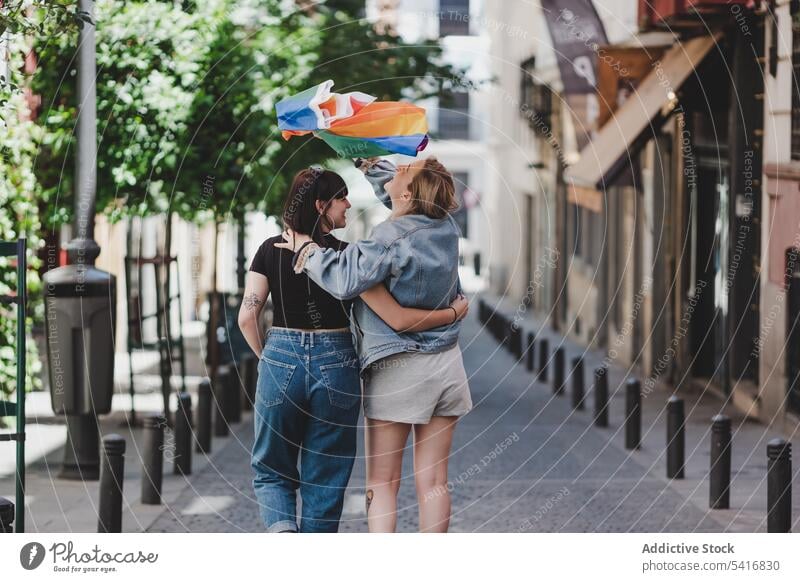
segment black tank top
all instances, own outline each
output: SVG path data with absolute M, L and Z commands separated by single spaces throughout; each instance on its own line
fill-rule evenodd
M 284 242 L 280 235 L 265 240 L 255 254 L 249 270 L 263 275 L 267 278 L 274 309 L 273 326 L 312 329 L 328 329 L 348 327 L 351 302 L 336 299 L 321 288 L 304 273 L 298 274 L 294 273 L 291 264 L 294 253 L 286 249 L 274 248 L 275 243 Z M 324 238 L 324 246 L 340 251 L 346 249 L 347 243 L 327 234 Z

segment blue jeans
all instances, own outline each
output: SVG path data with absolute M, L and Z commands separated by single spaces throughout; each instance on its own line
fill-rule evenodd
M 251 465 L 255 473 L 253 484 L 262 519 L 269 532 L 298 531 L 296 512 L 296 492 L 298 488 L 302 499 L 301 532 L 337 532 L 345 493 L 355 458 L 357 425 L 361 395 L 358 361 L 349 331 L 327 331 L 305 332 L 281 328 L 271 328 L 258 364 L 258 380 L 255 404 L 255 437 Z

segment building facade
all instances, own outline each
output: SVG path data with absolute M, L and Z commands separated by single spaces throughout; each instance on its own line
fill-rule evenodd
M 598 2 L 594 5 L 606 42 L 585 42 L 585 51 L 570 59 L 576 71 L 581 58 L 591 60 L 591 90 L 577 98 L 568 71 L 553 53 L 567 41 L 585 40 L 587 1 L 559 2 L 553 14 L 519 1 L 495 5 L 493 19 L 528 24 L 529 42 L 515 42 L 504 34 L 493 32 L 490 55 L 498 64 L 500 90 L 493 94 L 492 160 L 501 170 L 494 182 L 493 247 L 505 250 L 493 254 L 491 291 L 511 296 L 574 340 L 606 350 L 610 359 L 635 369 L 646 378 L 645 390 L 664 380 L 681 390 L 693 385 L 731 401 L 748 414 L 769 423 L 794 422 L 800 371 L 799 300 L 790 292 L 794 273 L 800 282 L 800 205 L 796 202 L 800 148 L 800 102 L 794 74 L 800 37 L 794 3 L 699 2 L 692 8 L 678 2 Z M 544 281 L 535 276 L 545 257 L 557 257 Z

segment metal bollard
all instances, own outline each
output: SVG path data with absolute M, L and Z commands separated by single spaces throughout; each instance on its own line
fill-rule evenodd
M 600 427 L 608 427 L 608 368 L 604 366 L 595 369 L 594 374 L 594 425 Z
M 626 383 L 626 409 L 625 432 L 625 449 L 638 449 L 640 446 L 641 434 L 641 389 L 640 380 L 633 378 L 629 378 Z
M 226 416 L 231 424 L 241 423 L 241 383 L 238 369 L 235 362 L 231 362 L 228 366 L 229 373 L 228 378 L 228 384 L 225 395 Z
M 768 504 L 767 531 L 771 533 L 787 533 L 791 531 L 792 514 L 791 503 L 792 498 L 791 483 L 792 472 L 791 467 L 791 443 L 781 438 L 776 438 L 769 441 L 767 445 L 768 467 L 767 486 Z
M 526 365 L 527 372 L 534 372 L 535 348 L 535 333 L 528 333 L 527 338 Z
M 518 361 L 522 358 L 523 351 L 522 334 L 522 329 L 512 318 L 511 331 L 512 342 L 511 351 L 516 357 Z
M 565 354 L 563 346 L 556 349 L 554 356 L 553 393 L 560 396 L 564 390 L 565 368 Z
M 100 478 L 98 518 L 98 533 L 120 533 L 122 529 L 122 505 L 123 497 L 122 493 L 124 474 L 124 456 L 126 445 L 124 438 L 115 434 L 105 436 L 102 440 L 102 454 L 100 472 Z
M 0 533 L 13 533 L 13 524 L 15 517 L 15 506 L 13 502 L 0 496 Z
M 175 453 L 173 470 L 174 474 L 187 475 L 191 475 L 192 457 L 191 443 L 192 441 L 192 402 L 190 394 L 186 393 L 180 393 L 178 397 L 178 404 L 175 415 Z
M 709 478 L 710 488 L 709 507 L 713 509 L 729 509 L 730 505 L 731 453 L 731 421 L 729 417 L 720 414 L 712 417 L 710 463 L 710 474 Z
M 684 479 L 685 452 L 685 432 L 684 401 L 673 394 L 667 401 L 667 478 L 674 479 Z
M 506 347 L 511 354 L 515 353 L 514 341 L 515 331 L 515 326 L 513 318 L 505 318 L 505 328 L 504 332 L 505 338 L 505 343 Z
M 243 357 L 240 363 L 240 373 L 242 381 L 242 411 L 248 411 L 253 409 L 253 398 L 254 394 L 252 388 L 254 385 L 254 379 L 253 377 L 254 369 L 253 365 L 256 360 L 255 356 L 251 353 L 247 353 Z
M 549 352 L 549 340 L 543 337 L 539 342 L 539 359 L 538 380 L 542 382 L 547 382 L 548 378 L 548 363 L 550 355 Z
M 214 436 L 219 437 L 224 437 L 229 435 L 229 427 L 227 419 L 225 406 L 226 400 L 225 396 L 229 385 L 229 371 L 227 366 L 220 366 L 218 370 L 214 390 Z
M 198 387 L 198 400 L 196 425 L 196 438 L 195 451 L 201 453 L 211 453 L 212 437 L 212 422 L 213 394 L 209 378 L 203 378 Z
M 572 359 L 572 409 L 583 410 L 584 408 L 584 365 L 582 356 L 578 356 Z
M 141 503 L 146 504 L 158 505 L 162 503 L 161 495 L 163 479 L 163 472 L 164 430 L 167 425 L 166 417 L 159 415 L 144 417 L 143 424 L 143 457 L 142 462 L 143 466 L 141 486 Z

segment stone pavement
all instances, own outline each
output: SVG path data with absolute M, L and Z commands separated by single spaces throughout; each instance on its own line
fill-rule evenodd
M 643 398 L 642 448 L 632 452 L 623 449 L 624 393 L 614 390 L 624 380 L 625 370 L 610 368 L 610 428 L 598 429 L 591 424 L 591 373 L 603 354 L 583 351 L 547 330 L 539 332 L 550 339 L 551 349 L 563 344 L 569 358 L 584 352 L 587 382 L 587 410 L 571 411 L 569 392 L 555 397 L 549 384 L 539 382 L 478 324 L 476 302 L 463 328 L 461 342 L 475 406 L 456 428 L 449 475 L 453 512 L 451 532 L 628 532 L 749 532 L 766 530 L 766 442 L 778 434 L 744 418 L 730 406 L 723 409 L 733 420 L 733 478 L 730 510 L 708 510 L 709 419 L 723 408 L 721 401 L 697 391 L 681 392 L 686 402 L 686 479 L 670 481 L 666 476 L 664 404 L 671 392 L 661 387 Z M 165 472 L 165 504 L 159 507 L 140 505 L 135 447 L 136 435 L 131 432 L 126 466 L 124 527 L 126 531 L 182 532 L 263 532 L 253 492 L 249 456 L 253 438 L 252 415 L 246 412 L 227 438 L 215 438 L 211 456 L 194 455 L 194 473 L 188 479 Z M 29 493 L 33 499 L 27 531 L 96 531 L 96 483 L 86 485 L 51 480 L 45 458 L 29 467 Z M 359 454 L 346 498 L 341 532 L 365 532 L 363 439 L 359 438 Z M 413 483 L 411 450 L 407 447 L 399 503 L 398 530 L 417 530 L 417 507 Z M 800 488 L 794 484 L 794 531 L 800 529 Z M 0 479 L 0 496 L 14 493 L 7 480 Z M 525 331 L 540 329 L 533 321 L 524 321 Z
M 721 402 L 707 395 L 700 402 L 697 391 L 685 395 L 687 416 L 686 479 L 672 482 L 665 477 L 665 421 L 662 407 L 670 393 L 660 388 L 643 399 L 643 439 L 641 449 L 634 452 L 624 450 L 622 423 L 625 395 L 618 390 L 611 400 L 609 429 L 594 428 L 589 411 L 572 412 L 568 395 L 553 397 L 550 385 L 538 382 L 477 323 L 477 305 L 463 327 L 461 342 L 475 407 L 457 426 L 449 472 L 452 506 L 451 531 L 460 532 L 595 532 L 745 532 L 766 530 L 766 442 L 775 435 L 761 425 L 746 421 L 730 406 L 724 411 L 733 418 L 733 478 L 730 510 L 709 510 L 706 474 L 709 461 L 708 431 L 710 418 L 720 410 Z M 152 524 L 147 531 L 263 531 L 252 492 L 248 458 L 253 432 L 248 424 L 247 430 L 238 430 L 211 464 L 192 479 L 192 485 Z M 359 454 L 346 498 L 341 532 L 366 532 L 363 490 L 364 476 L 363 439 L 359 441 Z M 417 531 L 417 507 L 413 484 L 411 450 L 407 447 L 399 502 L 398 531 Z M 609 385 L 612 391 L 623 380 L 624 370 L 612 368 Z M 585 353 L 587 378 L 601 354 Z M 800 487 L 794 486 L 795 521 L 800 517 Z M 582 352 L 578 347 L 564 342 L 569 357 Z M 559 338 L 545 330 L 554 349 Z

